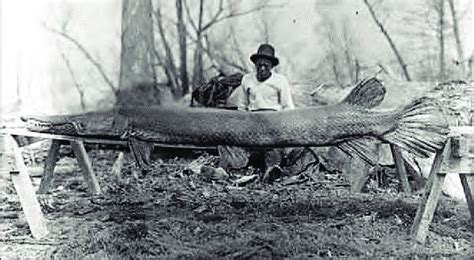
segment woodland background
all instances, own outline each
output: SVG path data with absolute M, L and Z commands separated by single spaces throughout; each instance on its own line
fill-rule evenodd
M 415 92 L 420 83 L 432 85 L 436 82 L 472 79 L 473 56 L 472 41 L 472 0 L 359 0 L 299 0 L 295 1 L 273 0 L 256 1 L 190 0 L 165 1 L 155 0 L 111 0 L 89 1 L 70 0 L 12 1 L 2 1 L 2 115 L 14 113 L 72 113 L 112 107 L 122 91 L 141 86 L 156 92 L 157 103 L 179 99 L 215 75 L 252 71 L 249 55 L 255 52 L 260 43 L 268 42 L 274 45 L 281 63 L 276 69 L 287 75 L 291 82 L 298 105 L 318 86 L 327 86 L 341 91 L 365 77 L 376 75 L 386 81 L 386 85 L 407 86 L 401 89 Z

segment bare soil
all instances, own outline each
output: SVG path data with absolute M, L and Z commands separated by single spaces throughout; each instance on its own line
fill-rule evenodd
M 0 224 L 0 259 L 36 258 L 135 259 L 147 258 L 186 259 L 235 258 L 242 259 L 265 258 L 279 259 L 284 258 L 299 259 L 337 257 L 359 257 L 376 258 L 393 256 L 406 258 L 425 257 L 474 257 L 474 230 L 466 204 L 445 197 L 441 199 L 431 226 L 426 245 L 417 245 L 410 240 L 410 230 L 418 204 L 420 194 L 402 194 L 391 188 L 368 188 L 364 194 L 350 194 L 348 178 L 339 172 L 323 171 L 316 163 L 297 176 L 283 178 L 269 185 L 257 180 L 242 186 L 237 186 L 234 181 L 245 173 L 231 173 L 228 179 L 209 180 L 198 173 L 184 170 L 185 159 L 157 161 L 151 172 L 134 174 L 130 167 L 124 167 L 121 179 L 110 174 L 115 153 L 98 150 L 90 153 L 104 196 L 89 196 L 85 185 L 75 160 L 66 158 L 59 161 L 59 166 L 68 169 L 55 174 L 54 190 L 49 195 L 40 197 L 51 234 L 45 239 L 37 241 L 32 239 L 12 186 L 8 184 L 8 176 L 2 176 L 0 190 L 0 212 L 3 218 Z M 36 186 L 40 179 L 33 178 Z

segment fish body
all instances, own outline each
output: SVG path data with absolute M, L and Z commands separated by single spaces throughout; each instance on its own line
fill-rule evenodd
M 204 146 L 220 145 L 250 147 L 266 147 L 319 146 L 336 145 L 345 150 L 357 149 L 355 142 L 362 138 L 374 138 L 393 144 L 422 156 L 441 148 L 448 132 L 448 127 L 442 110 L 435 100 L 422 98 L 402 109 L 386 111 L 379 111 L 371 109 L 382 102 L 385 90 L 378 80 L 371 79 L 356 86 L 344 101 L 338 104 L 321 107 L 309 107 L 277 112 L 250 112 L 207 108 L 190 108 L 136 107 L 120 108 L 108 111 L 62 116 L 25 117 L 29 130 L 33 131 L 86 137 L 91 136 L 105 138 L 121 139 L 134 138 L 142 141 L 169 144 L 180 144 Z
M 233 111 L 217 109 L 202 108 L 186 110 L 174 110 L 170 109 L 138 107 L 120 111 L 121 115 L 128 119 L 129 135 L 142 139 L 160 143 L 203 145 L 224 145 L 262 147 L 307 146 L 321 146 L 334 144 L 351 139 L 367 136 L 379 137 L 390 131 L 395 125 L 397 113 L 375 112 L 362 108 L 345 105 L 333 105 L 335 106 L 303 108 L 279 112 L 256 112 L 250 113 L 242 111 Z

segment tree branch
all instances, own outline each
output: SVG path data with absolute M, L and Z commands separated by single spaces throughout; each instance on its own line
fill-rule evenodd
M 198 28 L 192 18 L 191 13 L 189 9 L 189 7 L 186 1 L 184 1 L 183 4 L 189 21 L 191 25 L 196 32 L 198 31 Z M 199 0 L 201 1 L 203 0 Z
M 163 46 L 165 50 L 165 58 L 164 56 L 165 63 L 164 70 L 171 84 L 173 93 L 179 92 L 178 77 L 176 70 L 176 65 L 175 67 L 174 61 L 173 54 L 170 47 L 163 27 L 162 20 L 161 7 L 158 6 L 154 13 L 157 23 L 158 30 L 161 38 Z M 155 50 L 155 54 L 160 58 L 159 53 Z
M 92 56 L 82 44 L 72 37 L 65 32 L 63 31 L 59 31 L 50 27 L 43 23 L 42 25 L 45 29 L 66 39 L 75 45 L 84 55 L 94 66 L 98 71 L 104 80 L 113 92 L 115 94 L 117 94 L 117 90 L 116 88 L 110 79 L 106 74 L 103 68 L 99 62 L 93 57 Z
M 241 66 L 238 64 L 228 60 L 224 55 L 214 54 L 212 53 L 210 49 L 203 46 L 203 49 L 204 51 L 211 60 L 215 60 L 216 58 L 228 65 L 237 69 L 241 71 L 242 72 L 247 73 L 248 71 L 247 69 L 242 66 Z M 208 44 L 209 46 L 209 43 Z
M 177 25 L 177 29 L 179 49 L 179 53 L 180 65 L 179 67 L 181 83 L 181 90 L 177 98 L 187 94 L 189 91 L 189 81 L 187 67 L 187 46 L 186 30 L 184 22 L 183 13 L 183 0 L 176 0 L 176 9 Z
M 240 12 L 231 13 L 227 15 L 221 17 L 220 15 L 222 12 L 217 12 L 215 16 L 204 26 L 203 25 L 202 31 L 206 31 L 210 27 L 215 24 L 223 21 L 227 19 L 233 18 L 246 15 L 263 9 L 266 8 L 278 8 L 286 6 L 284 5 L 286 4 L 277 5 L 273 5 L 265 3 L 257 7 L 253 8 Z
M 217 21 L 224 10 L 223 5 L 223 0 L 220 0 L 219 3 L 219 7 L 217 11 L 207 24 L 203 26 L 202 31 L 204 31 L 211 26 L 217 22 L 215 21 Z
M 374 21 L 379 28 L 380 30 L 387 40 L 399 63 L 400 66 L 407 81 L 411 81 L 411 78 L 408 72 L 406 63 L 404 61 L 395 44 L 383 25 L 377 17 L 372 7 L 368 1 L 369 0 L 363 0 L 369 11 Z
M 453 24 L 452 25 L 456 43 L 456 47 L 458 55 L 458 62 L 461 62 L 464 58 L 462 43 L 459 31 L 458 20 L 457 14 L 456 11 L 453 0 L 448 0 L 448 2 L 450 9 L 453 22 Z
M 71 76 L 73 82 L 80 96 L 80 102 L 82 110 L 83 111 L 87 110 L 86 109 L 85 103 L 84 100 L 84 91 L 79 83 L 77 82 L 76 77 L 69 60 L 65 54 L 61 49 L 60 52 L 62 58 L 66 65 L 66 67 L 68 70 Z

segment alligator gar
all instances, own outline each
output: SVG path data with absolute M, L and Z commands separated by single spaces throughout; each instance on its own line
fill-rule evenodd
M 337 145 L 347 150 L 357 151 L 359 146 L 354 145 L 358 139 L 370 137 L 389 143 L 424 157 L 442 147 L 448 132 L 448 125 L 442 110 L 436 101 L 428 98 L 420 98 L 404 108 L 384 111 L 372 109 L 381 102 L 385 94 L 385 90 L 380 82 L 375 79 L 371 79 L 356 86 L 348 96 L 340 103 L 321 107 L 307 107 L 278 112 L 250 112 L 207 108 L 190 108 L 138 107 L 118 108 L 113 110 L 73 115 L 41 116 L 24 117 L 28 130 L 33 131 L 76 136 L 91 136 L 105 138 L 118 138 L 122 139 L 135 138 L 142 141 L 166 144 L 175 144 L 205 146 L 219 145 L 249 147 L 308 147 Z

